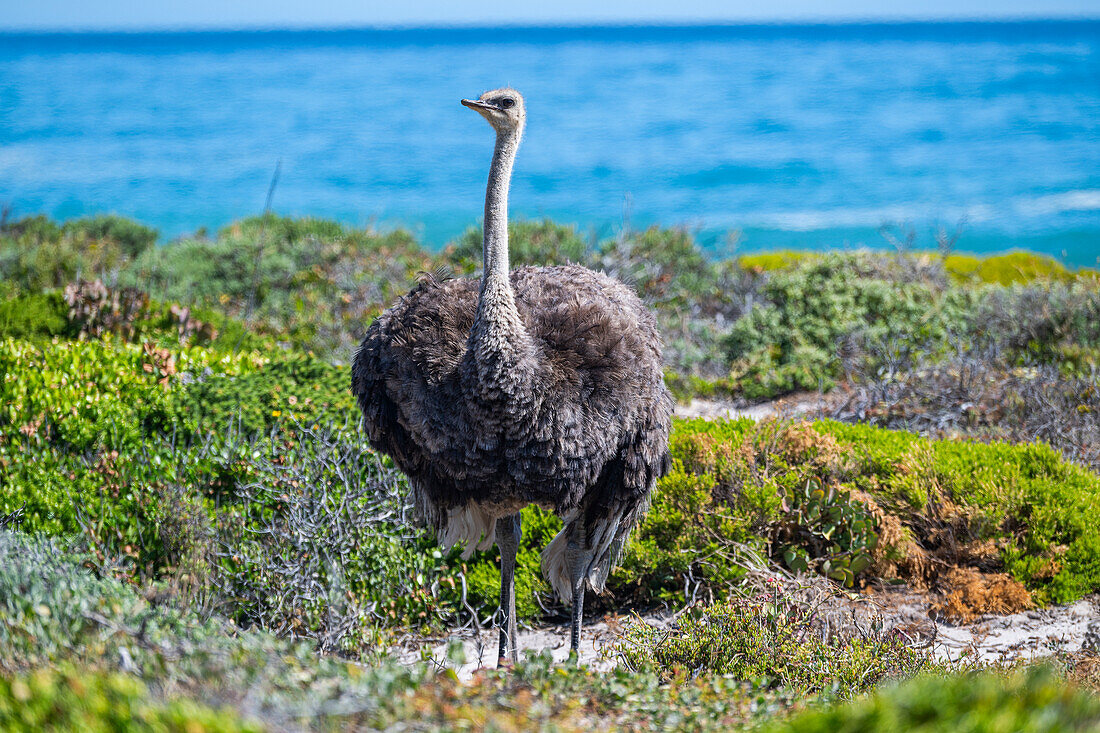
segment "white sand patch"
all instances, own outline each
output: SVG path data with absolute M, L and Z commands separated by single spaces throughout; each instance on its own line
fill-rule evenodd
M 925 598 L 902 593 L 882 605 L 883 597 L 868 596 L 887 626 L 920 627 L 918 636 L 933 640 L 932 651 L 937 659 L 947 661 L 966 659 L 992 663 L 1039 659 L 1060 652 L 1071 653 L 1087 649 L 1100 649 L 1100 595 L 1090 596 L 1075 603 L 1003 616 L 987 616 L 971 624 L 955 625 L 933 621 L 927 616 L 928 602 Z M 453 641 L 462 644 L 466 662 L 457 668 L 459 679 L 469 680 L 477 669 L 497 666 L 498 634 L 495 629 L 484 629 L 478 638 L 472 632 L 458 633 L 445 638 L 410 639 L 393 652 L 398 659 L 409 664 L 429 659 L 441 666 L 451 666 L 447 656 L 449 646 Z M 597 670 L 608 670 L 617 665 L 612 648 L 629 617 L 611 615 L 585 624 L 579 656 L 581 664 Z M 569 625 L 561 624 L 522 629 L 518 635 L 521 658 L 526 651 L 549 652 L 556 663 L 564 663 L 569 657 Z M 672 616 L 664 611 L 643 616 L 646 623 L 665 627 Z M 863 612 L 871 608 L 857 602 Z
M 469 631 L 440 639 L 410 640 L 393 652 L 399 660 L 412 664 L 426 658 L 442 666 L 453 666 L 448 660 L 448 648 L 455 642 L 462 644 L 465 662 L 455 669 L 460 679 L 468 681 L 479 668 L 496 668 L 499 640 L 498 630 L 484 628 L 479 636 Z M 583 629 L 579 651 L 579 660 L 582 665 L 598 670 L 611 670 L 617 662 L 610 655 L 611 645 L 618 636 L 619 622 L 614 616 L 603 620 L 586 623 Z M 569 642 L 570 628 L 568 624 L 519 629 L 518 644 L 521 660 L 529 650 L 538 653 L 549 652 L 556 664 L 564 663 L 569 658 Z
M 1093 596 L 1072 604 L 1023 612 L 1007 616 L 991 616 L 965 626 L 939 625 L 935 649 L 938 657 L 945 659 L 957 659 L 964 656 L 984 662 L 1024 660 L 1034 659 L 1060 652 L 1072 653 L 1086 649 L 1100 650 L 1100 596 Z
M 818 393 L 807 392 L 794 394 L 783 398 L 750 405 L 730 401 L 703 399 L 693 399 L 687 404 L 678 404 L 675 409 L 675 416 L 681 418 L 732 419 L 749 418 L 757 420 L 778 416 L 787 417 L 796 417 L 819 410 L 824 404 L 824 398 Z

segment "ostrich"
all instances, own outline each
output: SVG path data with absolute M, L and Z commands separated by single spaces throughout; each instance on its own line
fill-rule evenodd
M 606 578 L 633 526 L 644 511 L 656 480 L 666 472 L 673 400 L 662 379 L 661 344 L 654 317 L 631 290 L 615 279 L 577 265 L 509 269 L 507 207 L 510 176 L 525 124 L 525 101 L 517 91 L 504 87 L 460 103 L 480 113 L 496 132 L 496 144 L 489 173 L 484 213 L 483 270 L 480 280 L 427 278 L 371 324 L 352 366 L 352 383 L 370 445 L 389 456 L 408 477 L 416 511 L 445 547 L 464 546 L 463 558 L 497 543 L 501 559 L 500 663 L 517 662 L 514 576 L 523 507 L 533 504 L 556 513 L 565 525 L 542 552 L 542 572 L 560 597 L 572 606 L 571 651 L 579 650 L 585 586 L 604 593 Z

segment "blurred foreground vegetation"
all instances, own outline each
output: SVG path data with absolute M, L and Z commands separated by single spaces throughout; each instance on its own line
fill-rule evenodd
M 469 685 L 426 668 L 405 669 L 385 656 L 396 635 L 488 626 L 497 602 L 497 556 L 488 551 L 464 562 L 411 523 L 403 476 L 361 440 L 345 366 L 369 321 L 427 271 L 471 275 L 479 265 L 480 233 L 473 230 L 439 254 L 424 252 L 407 233 L 351 230 L 334 223 L 265 216 L 163 246 L 147 227 L 111 216 L 59 224 L 40 217 L 2 224 L 0 235 L 0 719 L 9 728 L 228 730 L 306 726 L 387 727 L 413 720 L 442 731 L 459 725 L 721 729 L 766 726 L 896 728 L 924 724 L 962 730 L 1013 730 L 1042 719 L 1036 730 L 1069 730 L 1098 724 L 1096 700 L 1062 679 L 1095 684 L 1096 666 L 1064 660 L 1044 671 L 967 673 L 933 662 L 924 649 L 889 630 L 829 632 L 793 591 L 748 592 L 761 571 L 815 579 L 843 590 L 902 582 L 931 596 L 936 617 L 957 621 L 1075 600 L 1100 590 L 1100 284 L 1094 271 L 1070 272 L 1053 260 L 1022 253 L 979 259 L 948 253 L 777 253 L 710 261 L 685 231 L 653 229 L 594 244 L 550 221 L 513 224 L 514 264 L 579 261 L 621 277 L 657 310 L 668 345 L 668 381 L 680 397 L 717 396 L 746 401 L 802 390 L 832 390 L 817 415 L 797 420 L 677 421 L 672 442 L 674 461 L 596 611 L 694 606 L 675 626 L 657 632 L 640 621 L 624 630 L 613 674 L 563 668 L 532 658 L 513 674 L 486 673 Z M 540 580 L 538 552 L 561 525 L 552 515 L 527 509 L 517 577 L 519 613 L 526 619 L 559 619 L 564 611 Z

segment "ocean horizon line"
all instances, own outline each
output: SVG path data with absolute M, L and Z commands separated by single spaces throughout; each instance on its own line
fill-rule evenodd
M 441 23 L 317 25 L 195 26 L 161 26 L 97 28 L 50 28 L 32 27 L 0 28 L 0 38 L 30 39 L 101 38 L 105 39 L 150 36 L 199 36 L 222 37 L 234 36 L 323 35 L 328 36 L 442 34 L 462 35 L 501 29 L 540 34 L 576 34 L 577 39 L 592 40 L 591 33 L 601 31 L 670 34 L 701 31 L 718 35 L 775 31 L 812 31 L 826 29 L 865 31 L 915 30 L 925 28 L 1008 30 L 1027 27 L 1071 28 L 1100 27 L 1100 14 L 1092 15 L 1029 15 L 989 17 L 858 17 L 839 19 L 788 19 L 741 21 L 718 20 L 680 21 L 611 21 L 474 23 Z

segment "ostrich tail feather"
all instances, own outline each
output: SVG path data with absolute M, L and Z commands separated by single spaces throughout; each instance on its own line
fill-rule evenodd
M 475 550 L 480 551 L 488 550 L 494 544 L 496 519 L 476 504 L 468 504 L 449 510 L 437 534 L 438 541 L 446 550 L 458 545 L 463 545 L 462 559 L 469 560 Z
M 589 587 L 596 593 L 603 593 L 606 588 L 606 581 L 629 534 L 630 527 L 623 524 L 623 516 L 613 516 L 599 519 L 591 529 L 589 540 L 581 554 L 582 576 Z M 556 535 L 542 552 L 541 563 L 543 574 L 561 600 L 568 605 L 572 603 L 572 571 L 568 551 L 570 538 L 576 530 L 575 523 L 577 519 L 566 520 L 566 526 Z
M 568 541 L 568 525 L 559 531 L 541 553 L 541 566 L 543 575 L 560 599 L 567 604 L 571 603 L 572 596 L 569 567 L 566 558 L 566 549 Z

